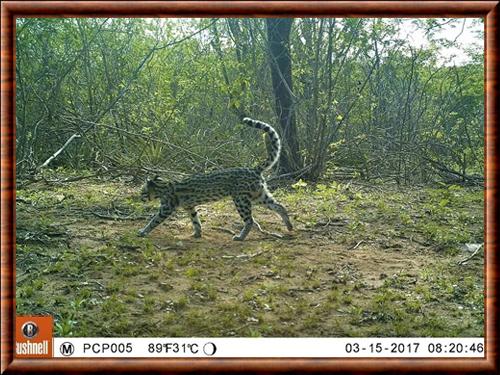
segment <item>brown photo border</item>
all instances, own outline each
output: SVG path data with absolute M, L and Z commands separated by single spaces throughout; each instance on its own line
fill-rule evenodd
M 498 348 L 495 335 L 498 330 L 497 304 L 498 262 L 496 242 L 497 185 L 498 153 L 494 143 L 497 139 L 498 79 L 498 21 L 499 1 L 493 1 L 163 1 L 4 1 L 1 5 L 1 287 L 1 373 L 56 373 L 111 372 L 212 372 L 233 371 L 282 372 L 286 371 L 309 372 L 336 372 L 349 373 L 382 371 L 399 372 L 498 373 Z M 485 19 L 485 174 L 486 178 L 485 191 L 485 327 L 486 357 L 482 359 L 430 359 L 304 358 L 241 358 L 131 359 L 43 359 L 37 360 L 13 359 L 13 332 L 15 313 L 15 115 L 14 50 L 15 18 L 20 17 L 102 17 L 106 16 L 123 17 L 411 17 L 481 17 Z

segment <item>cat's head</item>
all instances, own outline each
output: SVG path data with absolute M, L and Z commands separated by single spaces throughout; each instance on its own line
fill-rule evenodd
M 164 180 L 158 176 L 154 176 L 152 179 L 148 177 L 142 187 L 140 195 L 142 201 L 146 201 L 155 199 L 159 198 L 163 195 L 167 194 L 173 190 L 172 183 Z

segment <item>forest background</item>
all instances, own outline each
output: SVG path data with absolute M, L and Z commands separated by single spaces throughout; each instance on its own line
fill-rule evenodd
M 442 182 L 480 183 L 484 165 L 484 102 L 483 57 L 481 19 L 323 19 L 176 19 L 19 19 L 17 25 L 16 56 L 16 152 L 18 177 L 35 171 L 73 135 L 79 136 L 50 164 L 75 170 L 118 171 L 141 175 L 154 170 L 177 174 L 201 172 L 216 168 L 251 164 L 263 154 L 259 135 L 238 125 L 242 116 L 253 117 L 274 125 L 284 137 L 284 151 L 280 164 L 280 173 L 294 173 L 307 180 L 316 180 L 324 176 L 378 178 L 404 184 Z M 476 43 L 463 44 L 460 38 L 467 26 L 477 31 Z M 426 43 L 411 41 L 412 32 L 424 39 Z M 458 56 L 443 53 L 451 47 L 458 48 Z

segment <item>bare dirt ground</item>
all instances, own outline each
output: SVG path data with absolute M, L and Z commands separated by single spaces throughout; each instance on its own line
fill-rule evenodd
M 471 253 L 463 249 L 483 242 L 483 195 L 481 190 L 470 190 L 457 187 L 402 189 L 386 186 L 369 188 L 338 184 L 309 187 L 300 186 L 288 192 L 278 191 L 275 195 L 289 209 L 295 228 L 288 234 L 277 215 L 258 207 L 253 214 L 263 228 L 284 235 L 279 238 L 253 230 L 243 243 L 230 239 L 242 227 L 239 217 L 229 200 L 200 207 L 203 230 L 203 238 L 193 239 L 189 217 L 181 211 L 144 238 L 137 237 L 136 233 L 146 222 L 158 203 L 144 204 L 138 200 L 138 187 L 119 182 L 92 181 L 59 185 L 33 184 L 17 191 L 17 314 L 52 314 L 56 320 L 56 336 L 264 336 L 268 337 L 413 336 L 483 336 L 484 298 L 483 257 L 479 254 L 464 264 L 458 264 Z

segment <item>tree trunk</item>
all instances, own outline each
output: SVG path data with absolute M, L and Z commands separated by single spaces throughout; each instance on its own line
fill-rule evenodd
M 302 164 L 299 152 L 299 148 L 295 116 L 293 105 L 293 91 L 291 71 L 291 61 L 289 45 L 290 43 L 290 33 L 293 19 L 287 18 L 281 19 L 266 19 L 267 32 L 269 48 L 271 73 L 273 90 L 275 98 L 275 108 L 281 130 L 283 142 L 283 150 L 279 165 L 280 170 L 284 173 L 288 173 L 301 168 Z

